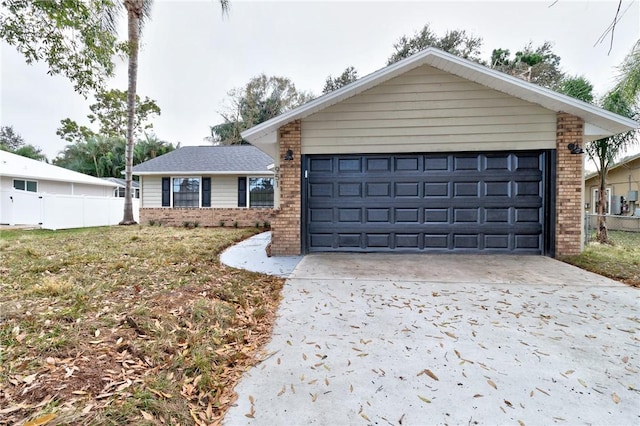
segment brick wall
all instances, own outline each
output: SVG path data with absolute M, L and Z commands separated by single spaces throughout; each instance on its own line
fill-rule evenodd
M 273 223 L 274 215 L 274 209 L 268 208 L 156 208 L 140 208 L 140 224 L 147 224 L 151 221 L 159 222 L 164 225 L 173 226 L 182 226 L 186 222 L 198 222 L 199 226 L 206 227 L 219 227 L 221 220 L 225 222 L 225 226 L 232 227 L 236 221 L 239 227 L 254 227 L 258 221 L 261 227 L 266 222 Z
M 582 142 L 584 127 L 583 120 L 570 114 L 559 112 L 557 116 L 557 138 L 556 142 L 557 152 L 556 181 L 556 256 L 574 255 L 581 253 L 583 238 L 583 172 L 583 155 L 571 154 L 567 147 L 569 143 L 578 143 L 583 146 Z
M 271 251 L 273 255 L 299 255 L 301 251 L 301 124 L 299 119 L 281 127 L 278 131 L 279 140 L 280 176 L 279 180 L 280 196 L 280 206 L 276 211 L 272 226 L 272 242 Z M 293 152 L 293 160 L 283 160 L 286 153 L 290 148 Z

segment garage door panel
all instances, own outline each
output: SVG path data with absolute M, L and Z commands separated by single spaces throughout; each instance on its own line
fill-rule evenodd
M 544 156 L 541 152 L 479 153 L 444 154 L 308 156 L 306 164 L 308 174 L 306 208 L 307 245 L 309 251 L 456 251 L 464 252 L 487 251 L 496 252 L 541 253 L 543 240 L 543 186 Z

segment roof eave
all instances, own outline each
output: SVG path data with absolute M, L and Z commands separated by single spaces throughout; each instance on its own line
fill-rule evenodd
M 301 119 L 364 91 L 419 66 L 428 65 L 477 83 L 542 106 L 547 109 L 569 113 L 581 117 L 587 122 L 610 132 L 609 136 L 638 128 L 638 122 L 615 114 L 590 104 L 492 69 L 434 48 L 428 48 L 422 52 L 374 72 L 352 83 L 309 102 L 301 106 L 242 132 L 242 137 L 257 146 L 272 142 L 274 138 L 268 138 L 269 134 L 276 132 L 279 127 L 297 119 Z M 463 74 L 455 67 L 461 67 L 472 72 Z

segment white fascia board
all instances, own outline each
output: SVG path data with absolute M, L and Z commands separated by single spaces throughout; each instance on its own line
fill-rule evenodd
M 597 123 L 598 127 L 606 128 L 610 135 L 639 128 L 638 122 L 576 99 L 528 82 L 434 48 L 429 48 L 417 54 L 374 72 L 352 83 L 309 102 L 301 106 L 242 132 L 242 137 L 262 149 L 268 140 L 272 143 L 278 128 L 294 120 L 301 119 L 358 94 L 385 81 L 423 65 L 428 65 L 477 83 L 539 105 L 550 110 L 558 112 L 563 111 L 581 117 L 586 121 Z
M 266 171 L 173 171 L 151 172 L 133 172 L 134 175 L 141 176 L 150 176 L 154 175 L 161 176 L 195 176 L 224 175 L 273 175 L 273 171 L 268 170 Z

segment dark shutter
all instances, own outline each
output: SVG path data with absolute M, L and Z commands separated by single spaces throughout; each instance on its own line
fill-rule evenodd
M 211 207 L 211 178 L 209 177 L 203 177 L 202 180 L 202 207 Z
M 246 207 L 246 198 L 247 184 L 246 177 L 239 177 L 238 180 L 238 207 Z
M 170 178 L 168 177 L 163 177 L 162 180 L 162 206 L 165 207 L 169 207 L 170 205 Z

